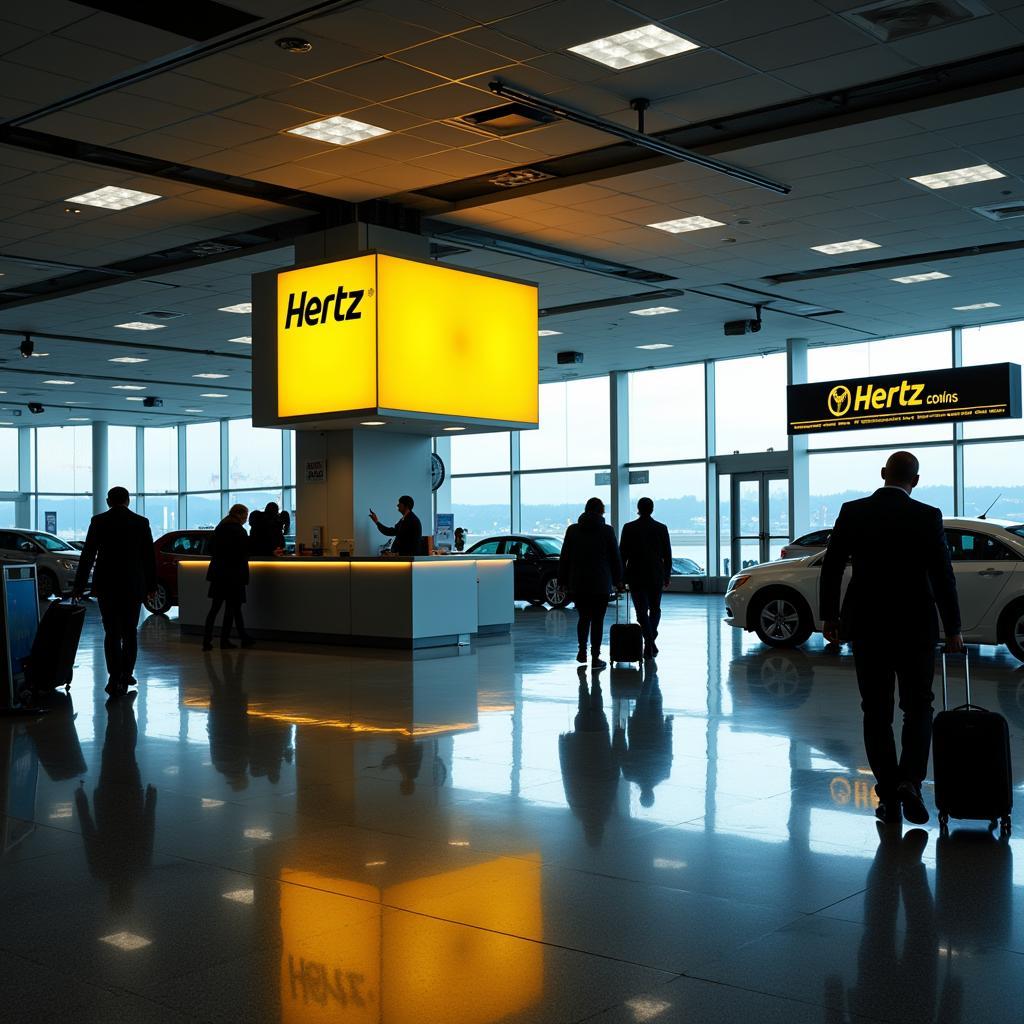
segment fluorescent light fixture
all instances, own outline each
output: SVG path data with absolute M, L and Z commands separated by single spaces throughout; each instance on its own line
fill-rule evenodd
M 683 37 L 652 24 L 648 24 L 639 27 L 571 47 L 569 51 L 614 69 L 619 70 L 643 64 L 666 57 L 696 49 L 698 45 Z
M 652 316 L 679 312 L 676 308 L 664 306 L 656 306 L 629 311 L 631 315 L 644 316 Z
M 124 357 L 120 357 L 112 358 L 108 360 L 113 363 L 126 364 L 140 364 L 148 361 L 148 358 L 138 357 L 132 357 L 126 356 Z
M 391 133 L 386 129 L 338 115 L 288 129 L 289 133 L 336 145 L 348 145 Z
M 0 421 L 0 426 L 12 426 L 14 425 L 13 421 Z
M 691 216 L 662 222 L 652 223 L 645 226 L 673 234 L 724 226 L 724 222 L 720 222 L 703 216 Z
M 538 331 L 538 337 L 545 337 L 561 335 L 562 332 L 554 330 L 548 329 L 543 329 Z
M 465 430 L 465 427 L 461 426 L 449 426 L 442 429 L 447 432 L 457 432 Z
M 89 422 L 89 419 L 86 417 L 69 417 L 67 422 Z
M 655 858 L 653 861 L 653 867 L 660 869 L 680 870 L 687 868 L 687 862 L 675 859 L 661 858 Z
M 226 379 L 230 375 L 219 373 L 208 373 L 199 373 L 192 375 L 194 379 L 207 379 L 211 380 L 216 379 Z
M 159 329 L 163 329 L 166 325 L 160 323 L 138 322 L 128 322 L 115 325 L 114 326 L 121 329 L 125 329 L 146 331 Z
M 203 413 L 204 411 L 203 409 L 193 408 L 186 408 L 183 412 L 190 413 Z
M 820 245 L 810 247 L 812 250 L 831 255 L 841 254 L 880 247 L 880 243 L 875 243 L 865 239 L 855 239 L 847 241 Z
M 69 197 L 64 201 L 111 210 L 123 210 L 162 198 L 160 195 L 112 186 L 105 186 L 98 189 L 76 196 Z
M 983 302 L 974 304 L 952 307 L 956 311 L 972 311 L 993 308 L 999 308 L 1000 304 L 992 302 Z
M 636 346 L 636 349 L 652 351 L 672 348 L 674 345 L 667 343 L 652 343 L 643 345 Z
M 364 866 L 368 868 L 373 867 L 385 866 L 388 863 L 384 860 L 376 860 L 374 861 L 366 862 Z
M 146 390 L 146 386 L 122 384 L 123 385 L 113 385 L 112 390 L 141 391 Z
M 1005 175 L 989 165 L 983 164 L 953 170 L 918 176 L 913 176 L 908 179 L 930 189 L 940 189 L 983 181 L 1003 178 Z
M 230 397 L 225 393 L 204 393 L 200 395 L 200 397 L 209 398 L 225 398 Z
M 241 314 L 249 314 L 252 310 L 252 306 L 251 302 L 245 302 L 223 307 L 219 307 L 219 311 Z
M 368 427 L 373 427 L 386 425 L 386 421 L 365 421 L 360 423 L 361 426 Z
M 112 946 L 122 951 L 134 951 L 151 945 L 151 940 L 127 931 L 122 931 L 101 937 L 100 941 Z
M 246 828 L 243 833 L 244 837 L 248 839 L 263 840 L 270 840 L 273 836 L 273 832 L 269 830 L 261 828 Z
M 231 901 L 245 905 L 252 905 L 254 902 L 254 889 L 240 889 L 227 892 L 222 894 L 222 898 Z
M 145 398 L 139 397 L 128 397 L 124 400 L 131 402 L 143 402 Z
M 242 336 L 234 338 L 228 339 L 229 342 L 239 344 L 250 345 L 252 344 L 252 340 L 251 336 Z
M 894 282 L 904 284 L 918 283 L 928 281 L 942 279 L 950 277 L 950 275 L 940 272 L 931 272 L 920 274 L 903 276 L 891 279 Z
M 76 382 L 71 380 L 55 379 L 44 380 L 43 384 L 66 386 L 74 385 Z

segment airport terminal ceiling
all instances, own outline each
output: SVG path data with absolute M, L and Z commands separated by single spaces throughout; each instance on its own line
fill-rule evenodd
M 491 4 L 368 2 L 209 4 L 211 19 L 140 10 L 125 18 L 120 4 L 45 1 L 5 11 L 0 96 L 0 340 L 6 408 L 47 405 L 32 425 L 66 423 L 69 404 L 112 423 L 162 424 L 249 414 L 249 275 L 292 263 L 294 237 L 353 219 L 423 231 L 444 263 L 538 282 L 541 316 L 541 380 L 780 350 L 792 336 L 827 345 L 1024 317 L 1021 277 L 1024 146 L 1019 137 L 1024 4 L 989 0 L 981 16 L 884 42 L 842 3 L 619 3 L 564 0 Z M 631 99 L 647 97 L 646 132 L 789 185 L 784 196 L 691 163 L 673 161 L 560 117 L 502 137 L 463 119 L 504 103 L 489 88 L 496 81 L 621 125 L 637 126 Z M 617 71 L 568 48 L 647 24 L 692 42 L 690 50 Z M 342 146 L 290 131 L 338 115 L 382 130 L 374 137 Z M 99 208 L 76 198 L 108 186 L 160 197 L 123 209 Z M 970 185 L 935 189 L 911 178 L 983 164 L 995 170 Z M 764 328 L 758 333 L 726 338 L 723 323 L 754 318 L 760 303 Z M 695 217 L 716 223 L 677 234 L 650 226 Z M 143 386 L 164 405 L 144 410 L 124 386 Z M 554 353 L 582 351 L 586 360 L 566 373 Z M 831 254 L 811 248 L 856 240 L 874 244 Z M 45 359 L 22 359 L 18 349 L 25 332 Z M 524 170 L 533 183 L 503 188 L 501 175 Z M 283 38 L 309 42 L 307 53 L 279 46 Z M 893 279 L 924 274 L 948 275 L 907 284 Z

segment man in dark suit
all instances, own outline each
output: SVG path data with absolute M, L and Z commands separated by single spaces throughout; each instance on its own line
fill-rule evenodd
M 133 673 L 137 657 L 137 630 L 143 599 L 155 591 L 157 583 L 154 544 L 149 521 L 129 510 L 129 492 L 124 487 L 114 487 L 107 494 L 108 511 L 92 518 L 72 591 L 80 598 L 88 584 L 90 572 L 95 564 L 91 592 L 97 599 L 105 633 L 104 648 L 109 681 L 105 690 L 112 695 L 124 693 L 137 683 Z
M 619 547 L 624 569 L 624 575 L 644 638 L 644 659 L 654 658 L 658 652 L 656 641 L 661 615 L 661 592 L 668 589 L 672 568 L 672 554 L 669 533 L 665 525 L 653 519 L 654 501 L 647 497 L 641 497 L 637 504 L 638 519 L 623 525 Z
M 421 554 L 422 526 L 420 521 L 413 511 L 414 501 L 411 496 L 403 495 L 398 499 L 397 506 L 401 518 L 392 528 L 381 524 L 375 512 L 371 509 L 369 515 L 381 533 L 395 538 L 391 547 L 391 554 L 409 556 Z
M 938 633 L 937 606 L 949 651 L 963 651 L 956 585 L 944 533 L 940 510 L 911 499 L 910 493 L 919 481 L 918 459 L 903 450 L 890 456 L 881 473 L 885 485 L 868 497 L 844 504 L 831 534 L 821 571 L 820 594 L 824 638 L 837 644 L 841 635 L 852 643 L 864 719 L 865 746 L 880 803 L 875 815 L 885 823 L 899 823 L 903 814 L 914 824 L 925 824 L 929 817 L 919 790 L 927 771 L 932 725 L 932 682 Z M 903 718 L 901 755 L 897 758 L 893 729 L 894 685 L 897 681 Z M 847 562 L 852 562 L 852 574 L 840 614 L 840 594 Z

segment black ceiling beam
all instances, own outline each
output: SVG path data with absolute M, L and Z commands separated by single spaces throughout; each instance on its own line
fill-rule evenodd
M 181 346 L 130 341 L 122 339 L 115 340 L 111 339 L 80 336 L 71 334 L 0 328 L 0 337 L 15 337 L 21 339 L 27 335 L 36 340 L 67 342 L 84 345 L 93 345 L 163 353 L 175 353 L 240 360 L 251 363 L 251 355 L 244 352 L 222 352 L 209 349 L 200 349 Z

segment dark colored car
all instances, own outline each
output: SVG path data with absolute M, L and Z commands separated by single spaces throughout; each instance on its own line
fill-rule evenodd
M 467 549 L 466 554 L 474 555 L 495 554 L 514 557 L 514 596 L 516 600 L 523 600 L 538 604 L 546 603 L 556 608 L 563 608 L 569 601 L 568 594 L 558 581 L 558 564 L 562 543 L 559 537 L 514 535 L 487 538 L 477 542 Z
M 209 557 L 213 530 L 190 530 L 167 533 L 154 542 L 157 564 L 157 587 L 153 600 L 147 598 L 144 603 L 147 610 L 155 614 L 163 614 L 178 603 L 178 563 L 184 560 L 204 559 Z

